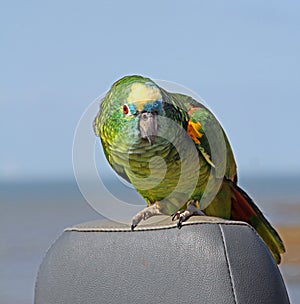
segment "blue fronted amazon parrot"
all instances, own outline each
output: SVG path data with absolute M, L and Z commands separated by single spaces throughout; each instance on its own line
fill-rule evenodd
M 244 221 L 253 226 L 268 246 L 276 262 L 280 264 L 281 254 L 285 252 L 284 245 L 278 234 L 249 196 L 237 184 L 237 175 L 235 159 L 230 144 L 224 131 L 211 111 L 201 103 L 186 95 L 168 92 L 159 86 L 151 79 L 140 76 L 126 76 L 114 83 L 100 104 L 100 110 L 94 121 L 94 130 L 96 135 L 100 137 L 105 155 L 112 168 L 121 176 L 133 185 L 146 201 L 148 206 L 132 218 L 132 231 L 141 220 L 156 215 L 169 215 L 178 220 L 178 227 L 192 215 L 202 215 L 213 216 L 227 219 Z

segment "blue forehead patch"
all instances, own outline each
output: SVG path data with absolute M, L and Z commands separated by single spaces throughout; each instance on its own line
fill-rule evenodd
M 143 111 L 150 112 L 158 112 L 156 113 L 161 114 L 162 110 L 162 101 L 163 100 L 159 99 L 153 102 L 147 102 L 143 107 Z

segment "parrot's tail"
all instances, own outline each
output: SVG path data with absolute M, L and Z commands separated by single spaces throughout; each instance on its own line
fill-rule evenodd
M 247 194 L 246 192 L 239 187 L 233 182 L 229 181 L 232 195 L 231 202 L 232 200 L 232 209 L 231 218 L 234 220 L 239 220 L 244 221 L 248 223 L 255 228 L 255 229 L 265 242 L 269 248 L 277 264 L 279 264 L 281 260 L 280 254 L 285 253 L 285 248 L 283 243 L 280 237 L 276 231 L 271 225 L 253 201 Z

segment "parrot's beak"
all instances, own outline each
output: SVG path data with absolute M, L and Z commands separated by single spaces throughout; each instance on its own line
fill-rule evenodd
M 141 138 L 147 139 L 151 145 L 154 143 L 155 138 L 157 134 L 157 114 L 155 113 L 148 112 L 144 112 L 139 115 L 139 129 Z

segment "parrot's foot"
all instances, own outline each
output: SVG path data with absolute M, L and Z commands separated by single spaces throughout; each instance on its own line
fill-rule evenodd
M 191 216 L 195 215 L 202 216 L 206 214 L 200 210 L 196 205 L 197 205 L 197 201 L 193 200 L 191 200 L 188 204 L 186 210 L 182 211 L 178 211 L 173 215 L 172 220 L 177 220 L 178 218 L 177 227 L 180 229 L 182 227 L 182 223 L 189 219 Z
M 141 220 L 145 220 L 153 216 L 160 215 L 165 215 L 165 214 L 161 212 L 157 203 L 155 203 L 150 206 L 145 208 L 139 212 L 133 217 L 132 221 L 131 230 L 133 231 L 134 229 L 138 224 Z

